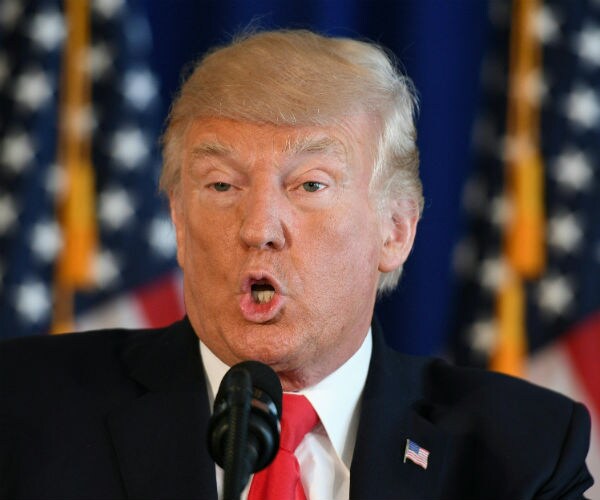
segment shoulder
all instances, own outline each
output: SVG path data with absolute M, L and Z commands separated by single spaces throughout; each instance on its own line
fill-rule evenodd
M 461 458 L 457 463 L 467 463 L 476 454 L 472 469 L 503 471 L 507 477 L 518 478 L 522 481 L 521 489 L 541 498 L 577 498 L 592 482 L 585 463 L 590 437 L 590 418 L 586 407 L 565 396 L 514 377 L 487 371 L 453 366 L 444 361 L 432 359 L 414 359 L 409 362 L 419 367 L 421 375 L 421 397 L 415 401 L 414 408 L 420 415 L 452 438 L 456 445 L 455 451 Z M 511 486 L 516 488 L 518 482 L 516 478 Z
M 555 431 L 567 429 L 574 418 L 584 429 L 589 427 L 589 416 L 587 410 L 580 404 L 563 395 L 518 378 L 486 370 L 456 366 L 442 359 L 406 355 L 388 351 L 387 361 L 399 371 L 410 372 L 408 379 L 412 384 L 414 406 L 429 419 L 450 425 L 464 426 L 494 433 L 512 435 L 520 428 L 530 431 L 530 436 L 542 435 L 551 430 Z
M 567 398 L 549 390 L 533 384 L 523 379 L 491 371 L 474 368 L 456 366 L 443 360 L 435 358 L 425 358 L 424 367 L 424 389 L 437 398 L 455 400 L 461 400 L 467 395 L 481 396 L 485 399 L 493 399 L 491 391 L 496 394 L 503 394 L 507 393 L 529 397 L 540 397 L 544 399 L 549 398 L 553 400 L 560 399 L 566 400 Z
M 118 328 L 68 333 L 57 335 L 38 335 L 14 338 L 0 341 L 0 356 L 4 357 L 9 362 L 12 356 L 25 357 L 35 357 L 41 354 L 45 356 L 49 354 L 59 356 L 68 352 L 78 351 L 90 347 L 102 348 L 114 345 L 118 345 L 129 340 L 149 335 L 160 330 L 148 329 L 124 329 Z
M 404 355 L 387 351 L 386 357 L 393 373 L 410 372 L 408 379 L 414 384 L 411 409 L 449 439 L 452 445 L 449 469 L 457 482 L 463 477 L 465 469 L 475 471 L 482 489 L 487 484 L 497 484 L 497 477 L 507 478 L 500 491 L 507 491 L 506 498 L 580 498 L 582 494 L 593 482 L 585 463 L 590 437 L 590 418 L 586 407 L 565 396 L 517 378 L 489 371 L 454 366 L 442 360 Z
M 498 420 L 505 418 L 510 421 L 533 422 L 537 428 L 555 421 L 557 425 L 563 425 L 568 422 L 574 411 L 579 411 L 580 405 L 563 395 L 515 377 L 484 370 L 454 366 L 441 360 L 433 360 L 425 362 L 423 373 L 423 394 L 432 404 L 449 412 L 467 412 L 475 418 Z M 542 417 L 542 422 L 535 420 Z
M 123 353 L 137 345 L 144 344 L 161 333 L 165 329 L 128 330 L 124 329 L 109 329 L 58 335 L 35 336 L 11 339 L 0 342 L 0 392 L 10 392 L 48 388 L 53 385 L 59 387 L 71 380 L 90 383 L 103 380 L 105 385 L 122 373 L 121 362 Z
M 365 389 L 387 398 L 397 392 L 408 405 L 413 405 L 429 419 L 447 421 L 449 426 L 453 422 L 468 422 L 477 428 L 492 427 L 499 430 L 505 426 L 514 428 L 515 423 L 526 426 L 531 424 L 534 430 L 548 426 L 565 427 L 572 417 L 582 420 L 585 427 L 590 419 L 584 407 L 565 396 L 521 379 L 490 371 L 456 366 L 439 358 L 407 355 L 393 350 L 383 343 L 380 336 L 374 336 L 374 347 L 369 379 Z

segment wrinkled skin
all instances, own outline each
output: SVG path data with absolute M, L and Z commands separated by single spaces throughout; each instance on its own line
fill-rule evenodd
M 267 363 L 278 373 L 285 390 L 296 390 L 316 383 L 343 364 L 361 345 L 371 322 L 379 274 L 402 265 L 412 246 L 417 218 L 413 213 L 400 214 L 392 209 L 377 212 L 369 187 L 375 126 L 366 115 L 359 115 L 336 127 L 296 127 L 242 122 L 221 118 L 199 119 L 190 126 L 185 137 L 180 185 L 170 193 L 171 211 L 176 230 L 179 263 L 184 271 L 184 297 L 189 318 L 200 339 L 228 366 L 249 358 Z M 257 304 L 250 292 L 250 285 L 260 278 L 276 290 L 273 299 L 268 304 Z

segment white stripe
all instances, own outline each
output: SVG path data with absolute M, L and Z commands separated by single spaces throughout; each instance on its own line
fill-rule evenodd
M 76 331 L 101 329 L 106 328 L 144 328 L 148 326 L 144 313 L 133 296 L 126 293 L 76 318 Z

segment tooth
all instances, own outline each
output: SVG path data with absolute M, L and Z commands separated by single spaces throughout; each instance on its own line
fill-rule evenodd
M 272 290 L 252 290 L 252 296 L 255 302 L 262 304 L 268 303 L 273 297 L 274 295 L 274 291 Z

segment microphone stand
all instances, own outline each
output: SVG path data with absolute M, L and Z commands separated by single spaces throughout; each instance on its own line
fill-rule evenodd
M 250 469 L 245 452 L 247 447 L 248 433 L 248 423 L 252 393 L 252 385 L 251 378 L 247 370 L 241 368 L 231 372 L 232 382 L 232 389 L 228 396 L 230 411 L 228 423 L 230 427 L 226 440 L 224 454 L 224 481 L 223 500 L 239 500 L 242 491 L 245 486 L 250 473 Z

